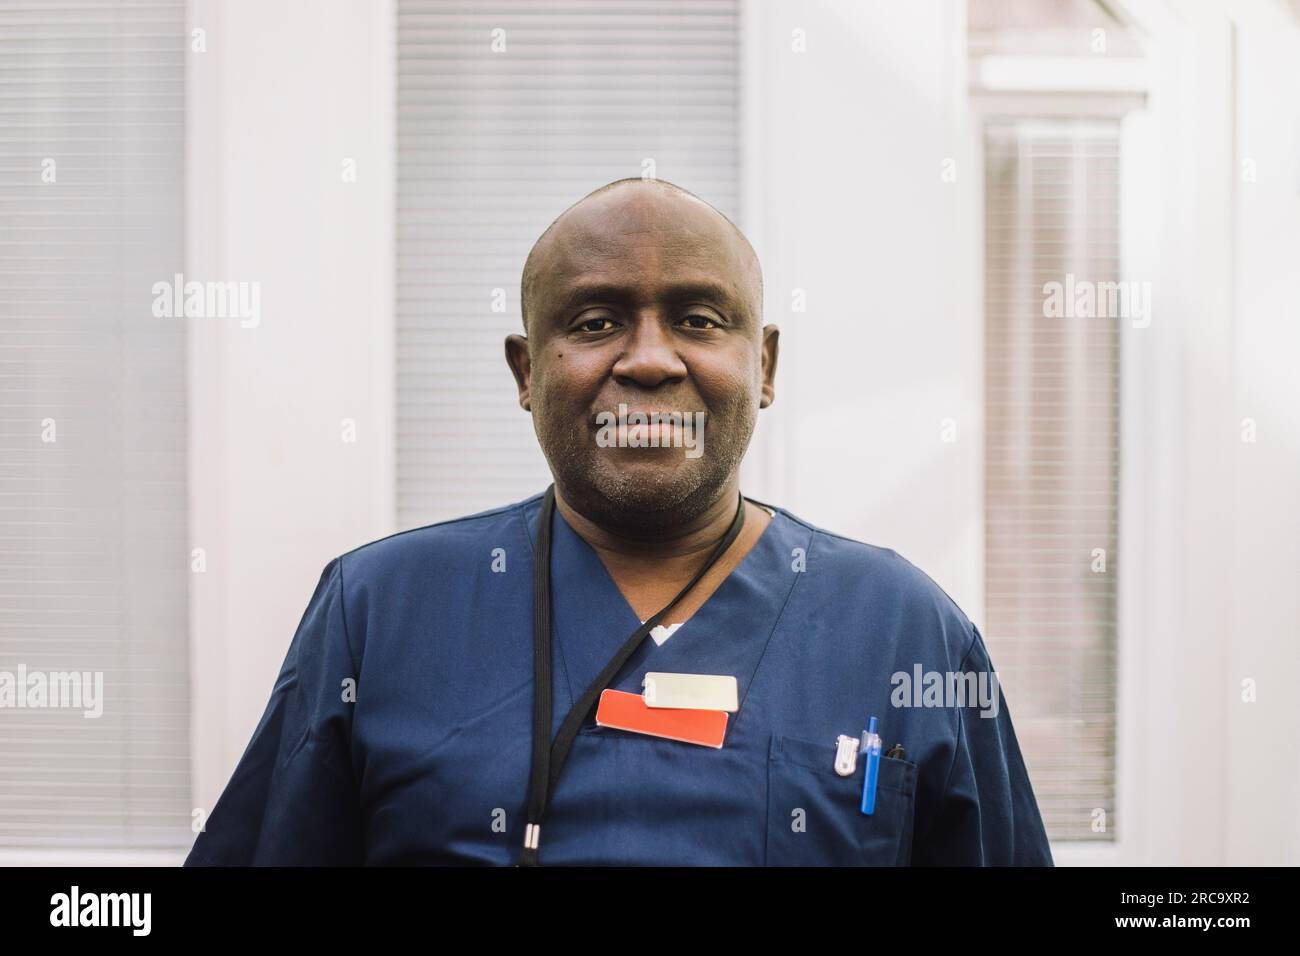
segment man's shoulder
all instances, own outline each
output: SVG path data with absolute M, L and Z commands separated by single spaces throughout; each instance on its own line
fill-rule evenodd
M 906 572 L 907 568 L 916 569 L 893 549 L 869 543 L 829 530 L 799 516 L 784 507 L 772 506 L 810 536 L 810 549 L 815 548 L 818 553 L 835 562 L 858 566 L 865 566 L 888 573 Z
M 920 593 L 930 596 L 940 595 L 950 601 L 946 594 L 930 576 L 893 548 L 873 544 L 823 528 L 794 514 L 782 507 L 779 511 L 810 534 L 810 554 L 822 558 L 829 566 L 845 569 L 854 574 L 866 571 L 903 591 Z
M 919 624 L 940 624 L 938 631 L 946 635 L 959 656 L 972 646 L 975 626 L 958 604 L 930 575 L 894 549 L 869 543 L 820 527 L 781 507 L 780 512 L 808 532 L 807 569 L 814 574 L 831 578 L 825 591 L 839 599 L 855 597 L 875 614 L 887 606 L 904 619 Z M 931 628 L 919 627 L 922 632 Z
M 348 578 L 386 578 L 411 570 L 428 572 L 447 562 L 453 563 L 484 548 L 507 548 L 518 543 L 521 534 L 531 547 L 530 536 L 523 521 L 525 511 L 542 498 L 542 491 L 523 500 L 482 511 L 398 532 L 356 547 L 340 556 Z

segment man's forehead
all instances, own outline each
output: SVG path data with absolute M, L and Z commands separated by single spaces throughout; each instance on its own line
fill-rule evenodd
M 734 249 L 739 243 L 733 229 L 716 211 L 698 199 L 654 186 L 629 186 L 590 196 L 567 211 L 538 243 L 540 249 L 551 253 L 558 266 L 560 258 L 574 258 L 584 261 L 593 257 L 626 255 L 634 249 L 643 257 L 659 252 L 684 256 L 705 254 L 718 255 Z
M 535 253 L 539 283 L 555 290 L 585 281 L 609 281 L 634 275 L 646 281 L 697 282 L 705 278 L 736 285 L 747 269 L 741 239 L 724 219 L 707 205 L 688 196 L 661 195 L 656 201 L 651 190 L 630 187 L 593 197 L 569 210 L 539 243 Z

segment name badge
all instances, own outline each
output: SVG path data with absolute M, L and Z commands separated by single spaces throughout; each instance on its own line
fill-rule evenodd
M 680 709 L 647 708 L 641 695 L 605 688 L 600 697 L 595 720 L 598 726 L 644 734 L 718 749 L 723 746 L 728 716 L 727 712 Z
M 735 676 L 649 672 L 643 679 L 643 698 L 647 707 L 722 711 L 733 713 L 738 710 L 738 686 Z

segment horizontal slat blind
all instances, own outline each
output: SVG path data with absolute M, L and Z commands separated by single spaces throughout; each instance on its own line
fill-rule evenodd
M 991 124 L 986 133 L 986 489 L 987 636 L 991 654 L 1007 693 L 1048 833 L 1053 840 L 1114 840 L 1116 832 L 1115 770 L 1117 515 L 1119 464 L 1119 318 L 1044 316 L 1044 284 L 1074 279 L 1098 283 L 1119 281 L 1118 128 L 1114 122 Z M 1095 571 L 1094 549 L 1105 549 L 1105 572 Z M 1092 828 L 1096 808 L 1105 811 L 1105 831 Z
M 104 1 L 0 3 L 0 472 L 0 672 L 103 672 L 103 716 L 87 720 L 81 709 L 0 708 L 0 846 L 133 847 L 182 845 L 193 839 L 189 827 L 185 333 L 182 320 L 153 318 L 151 285 L 182 271 L 185 15 L 184 0 L 114 3 Z
M 624 0 L 513 3 L 398 0 L 397 337 L 397 493 L 399 527 L 416 526 L 508 503 L 542 490 L 550 479 L 527 413 L 521 410 L 503 352 L 504 335 L 522 330 L 518 297 L 522 265 L 532 243 L 558 213 L 587 192 L 614 179 L 642 175 L 642 160 L 653 159 L 658 176 L 698 193 L 734 219 L 737 204 L 738 26 L 735 2 L 635 2 Z M 493 289 L 504 290 L 504 312 L 493 312 Z M 492 52 L 493 30 L 505 42 L 504 52 Z

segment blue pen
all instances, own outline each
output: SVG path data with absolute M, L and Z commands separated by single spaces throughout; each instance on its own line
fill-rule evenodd
M 868 729 L 863 733 L 861 747 L 859 753 L 865 753 L 867 758 L 861 806 L 861 812 L 866 815 L 872 815 L 874 810 L 881 749 L 881 739 L 877 732 L 877 717 L 870 716 Z

